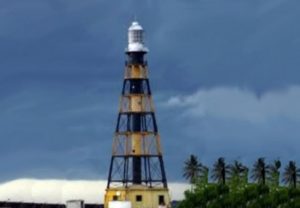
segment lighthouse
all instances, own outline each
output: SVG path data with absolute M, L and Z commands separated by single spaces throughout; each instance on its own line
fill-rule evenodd
M 130 202 L 133 208 L 156 208 L 160 205 L 168 205 L 170 201 L 169 193 L 164 165 L 162 149 L 155 114 L 148 74 L 148 65 L 146 59 L 146 55 L 149 51 L 144 42 L 144 31 L 142 27 L 138 22 L 134 21 L 128 29 L 128 45 L 125 50 L 126 56 L 124 78 L 116 127 L 113 139 L 112 152 L 111 160 L 109 169 L 108 180 L 104 202 L 105 208 L 107 208 L 110 201 L 121 201 Z

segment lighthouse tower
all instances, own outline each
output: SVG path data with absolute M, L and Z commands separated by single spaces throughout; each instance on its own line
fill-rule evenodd
M 125 73 L 116 128 L 113 140 L 112 156 L 109 171 L 108 182 L 104 201 L 107 208 L 110 201 L 130 201 L 133 208 L 156 208 L 161 204 L 168 205 L 170 201 L 160 142 L 160 138 L 156 121 L 150 86 L 148 76 L 148 68 L 145 56 L 149 50 L 144 46 L 143 36 L 144 32 L 139 22 L 134 21 L 128 30 L 128 46 L 125 51 L 127 59 L 125 63 Z

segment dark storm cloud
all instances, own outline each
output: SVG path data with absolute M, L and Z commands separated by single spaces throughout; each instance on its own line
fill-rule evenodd
M 300 27 L 297 23 L 299 9 L 297 1 L 231 1 L 218 0 L 214 1 L 177 1 L 173 2 L 165 1 L 160 3 L 151 1 L 141 4 L 136 1 L 120 2 L 115 6 L 116 2 L 92 1 L 42 1 L 10 2 L 2 3 L 1 17 L 1 45 L 0 54 L 2 58 L 1 64 L 2 68 L 13 68 L 5 73 L 14 75 L 22 73 L 28 74 L 33 73 L 31 77 L 38 79 L 48 74 L 53 75 L 53 79 L 63 76 L 66 82 L 73 80 L 67 78 L 85 75 L 84 82 L 95 81 L 97 75 L 110 80 L 119 75 L 119 69 L 122 64 L 126 28 L 135 14 L 147 29 L 146 37 L 151 49 L 150 62 L 156 77 L 161 77 L 160 83 L 167 82 L 165 87 L 162 83 L 159 88 L 196 90 L 199 86 L 210 87 L 221 85 L 231 85 L 248 87 L 254 90 L 265 90 L 299 83 L 297 67 L 299 63 L 299 35 Z M 176 82 L 185 83 L 179 86 L 171 84 Z
M 185 3 L 188 1 L 178 1 L 168 7 L 168 15 L 163 16 L 159 42 L 151 45 L 155 53 L 160 55 L 153 60 L 160 60 L 159 65 L 163 66 L 163 73 L 164 79 L 170 81 L 170 89 L 173 83 L 182 83 L 181 88 L 190 90 L 199 87 L 212 87 L 220 85 L 242 86 L 258 91 L 266 91 L 275 88 L 285 87 L 291 84 L 299 84 L 299 72 L 297 68 L 299 64 L 299 39 L 300 27 L 298 23 L 299 11 L 298 2 L 294 1 L 196 1 Z M 165 42 L 167 47 L 160 48 Z
M 189 95 L 200 89 L 220 87 L 229 87 L 246 88 L 258 94 L 299 84 L 300 28 L 298 23 L 300 3 L 296 0 L 241 1 L 227 0 L 128 1 L 36 0 L 19 1 L 15 0 L 1 0 L 0 5 L 0 105 L 1 109 L 0 124 L 0 159 L 3 169 L 0 180 L 22 177 L 67 177 L 72 178 L 106 176 L 117 110 L 118 98 L 122 83 L 127 28 L 135 15 L 146 30 L 146 42 L 150 49 L 149 58 L 151 81 L 156 100 L 163 100 L 175 94 Z M 198 126 L 191 125 L 188 129 L 184 124 L 199 122 L 190 118 L 179 122 L 167 122 L 169 118 L 177 115 L 167 109 L 158 108 L 158 118 L 167 152 L 167 164 L 177 164 L 186 155 L 176 156 L 171 149 L 177 149 L 183 143 L 179 137 L 193 140 Z M 204 127 L 217 125 L 221 130 L 214 138 L 222 138 L 227 131 L 227 121 L 209 118 Z M 256 126 L 246 125 L 244 132 L 253 132 L 253 137 L 260 137 Z M 206 145 L 198 141 L 197 146 L 185 151 L 196 149 L 206 151 Z M 206 129 L 201 137 L 209 140 L 211 133 Z M 171 178 L 176 179 L 180 176 L 171 172 Z M 240 154 L 238 149 L 231 154 Z M 295 126 L 298 122 L 290 122 Z M 187 129 L 191 132 L 188 136 Z

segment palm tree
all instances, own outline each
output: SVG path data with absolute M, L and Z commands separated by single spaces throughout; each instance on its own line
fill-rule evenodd
M 243 178 L 242 176 L 244 184 L 248 184 L 248 182 L 249 168 L 245 166 L 244 165 L 245 168 L 243 172 Z
M 197 181 L 196 180 L 199 176 L 201 172 L 202 164 L 198 162 L 198 160 L 196 156 L 192 154 L 189 159 L 187 159 L 184 163 L 183 176 L 185 179 L 189 180 L 190 183 L 193 184 Z
M 300 176 L 300 169 L 296 167 L 296 162 L 294 161 L 290 161 L 288 165 L 285 168 L 283 176 L 283 181 L 285 184 L 289 184 L 290 187 L 296 188 L 298 180 L 298 179 Z
M 247 173 L 248 168 L 245 166 L 240 162 L 236 160 L 235 160 L 233 164 L 231 165 L 229 165 L 229 169 L 230 179 L 234 184 L 235 185 L 239 185 L 243 178 L 245 178 L 245 174 L 249 175 Z
M 209 168 L 204 165 L 201 165 L 201 169 L 199 173 L 198 179 L 197 183 L 198 181 L 201 185 L 205 185 L 208 184 L 209 172 Z
M 265 185 L 266 183 L 266 177 L 267 167 L 265 163 L 265 159 L 261 157 L 262 158 L 258 158 L 258 160 L 254 163 L 252 171 L 252 175 L 251 178 L 255 180 L 254 181 L 258 182 L 260 184 Z
M 280 160 L 274 160 L 273 163 L 267 166 L 268 179 L 272 182 L 272 184 L 276 186 L 277 187 L 279 186 L 280 172 L 281 164 Z
M 219 183 L 223 185 L 225 185 L 226 181 L 226 174 L 229 173 L 229 165 L 226 165 L 225 160 L 223 157 L 220 157 L 214 164 L 213 166 L 212 175 L 213 180 L 215 180 Z

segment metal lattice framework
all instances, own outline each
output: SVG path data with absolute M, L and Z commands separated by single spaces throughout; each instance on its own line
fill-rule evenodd
M 140 184 L 152 187 L 158 186 L 167 188 L 167 183 L 162 154 L 155 113 L 148 76 L 147 64 L 143 58 L 145 52 L 127 52 L 128 60 L 125 65 L 125 73 L 119 111 L 116 128 L 113 140 L 112 155 L 109 172 L 108 183 L 107 188 L 123 186 L 126 187 L 133 184 Z

